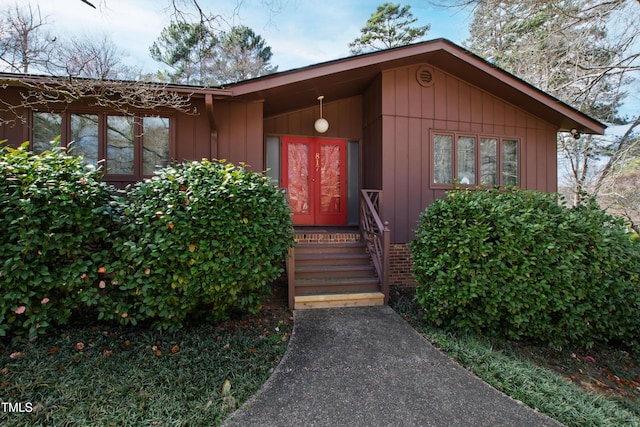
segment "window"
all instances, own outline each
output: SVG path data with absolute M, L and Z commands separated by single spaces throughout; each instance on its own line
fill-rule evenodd
M 130 180 L 139 179 L 153 174 L 156 168 L 166 166 L 169 160 L 170 130 L 170 121 L 169 117 L 76 112 L 66 113 L 56 113 L 33 111 L 32 150 L 37 153 L 50 149 L 52 140 L 61 135 L 61 141 L 69 141 L 67 145 L 70 153 L 82 157 L 85 163 L 96 167 L 101 166 L 105 168 L 107 180 Z
M 37 154 L 41 153 L 52 148 L 52 144 L 56 137 L 61 136 L 62 124 L 62 115 L 58 113 L 42 112 L 34 112 L 33 117 L 32 150 Z
M 433 169 L 432 174 L 432 186 L 437 187 L 450 188 L 454 182 L 464 185 L 502 185 L 517 186 L 519 182 L 519 140 L 476 135 L 434 132 L 432 142 Z

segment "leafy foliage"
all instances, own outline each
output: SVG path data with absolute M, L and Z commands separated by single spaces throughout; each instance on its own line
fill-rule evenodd
M 437 201 L 422 214 L 415 239 L 411 245 L 415 276 L 420 285 L 416 297 L 425 310 L 425 319 L 436 324 L 513 339 L 532 339 L 556 345 L 575 343 L 588 346 L 597 341 L 618 341 L 629 345 L 636 344 L 640 331 L 640 320 L 637 316 L 640 302 L 640 242 L 630 238 L 623 221 L 606 214 L 593 201 L 571 209 L 557 203 L 557 196 L 514 189 L 505 190 L 494 189 L 487 191 L 452 191 L 445 199 Z
M 293 233 L 289 208 L 283 193 L 273 186 L 267 177 L 247 170 L 241 166 L 204 160 L 163 168 L 154 178 L 138 184 L 128 194 L 130 206 L 125 212 L 126 225 L 122 229 L 122 235 L 114 241 L 114 250 L 118 257 L 111 266 L 101 285 L 111 297 L 100 309 L 100 317 L 134 324 L 141 320 L 152 319 L 161 327 L 178 325 L 190 314 L 206 309 L 207 317 L 219 321 L 235 311 L 256 312 L 271 281 L 282 272 L 282 261 L 293 242 Z
M 10 332 L 33 336 L 44 332 L 51 322 L 66 323 L 74 307 L 95 305 L 99 298 L 97 289 L 91 286 L 98 276 L 102 260 L 109 248 L 105 244 L 117 220 L 112 203 L 113 189 L 101 181 L 101 173 L 84 165 L 80 158 L 67 155 L 61 147 L 36 155 L 29 151 L 27 142 L 19 148 L 0 147 L 0 250 L 2 256 L 0 266 L 0 288 L 2 292 L 0 303 L 0 336 Z
M 68 155 L 63 148 L 56 147 L 39 155 L 33 154 L 25 143 L 18 149 L 0 146 L 0 252 L 2 256 L 0 267 L 0 335 L 12 334 L 33 336 L 44 333 L 50 324 L 65 324 L 75 310 L 84 310 L 103 319 L 129 324 L 150 320 L 160 327 L 179 326 L 187 317 L 205 313 L 206 318 L 220 321 L 236 311 L 256 312 L 271 282 L 281 273 L 284 258 L 294 238 L 289 208 L 283 193 L 273 186 L 267 177 L 234 165 L 206 160 L 167 167 L 157 176 L 130 189 L 126 197 L 118 196 L 117 190 L 101 181 L 101 173 L 85 165 L 81 158 Z

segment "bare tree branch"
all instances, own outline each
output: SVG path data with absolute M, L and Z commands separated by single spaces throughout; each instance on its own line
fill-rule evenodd
M 128 81 L 112 81 L 68 78 L 38 77 L 33 78 L 0 76 L 0 88 L 16 87 L 21 88 L 21 101 L 17 103 L 0 98 L 0 112 L 10 113 L 0 115 L 0 125 L 10 125 L 26 121 L 25 110 L 31 109 L 54 108 L 63 108 L 68 105 L 80 102 L 86 103 L 90 106 L 102 107 L 124 114 L 131 114 L 136 110 L 168 109 L 187 114 L 198 114 L 197 108 L 192 105 L 190 100 L 192 93 L 179 93 L 163 84 L 134 82 Z

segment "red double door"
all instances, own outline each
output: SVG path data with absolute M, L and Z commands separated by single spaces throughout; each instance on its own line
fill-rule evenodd
M 289 202 L 293 215 L 293 223 L 299 225 L 343 225 L 347 223 L 346 178 L 346 144 L 344 140 L 298 137 L 282 137 L 282 186 L 287 189 Z

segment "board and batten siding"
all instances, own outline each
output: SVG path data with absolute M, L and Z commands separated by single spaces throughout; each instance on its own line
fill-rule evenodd
M 317 102 L 312 106 L 274 116 L 264 118 L 264 135 L 279 135 L 308 136 L 334 138 L 360 142 L 362 138 L 362 99 L 360 95 L 337 100 L 324 100 L 323 107 L 323 117 L 329 122 L 329 130 L 323 134 L 317 133 L 314 128 L 315 121 L 319 116 L 319 106 Z
M 382 139 L 380 156 L 382 173 L 381 184 L 384 199 L 382 217 L 390 222 L 393 243 L 405 243 L 413 239 L 420 213 L 437 198 L 444 197 L 445 190 L 432 188 L 430 139 L 432 130 L 469 133 L 518 139 L 520 154 L 519 179 L 521 188 L 552 192 L 557 190 L 556 128 L 549 123 L 501 99 L 462 80 L 433 67 L 433 85 L 426 87 L 421 86 L 416 79 L 417 65 L 382 72 L 380 114 Z M 368 123 L 375 127 L 376 119 L 368 116 Z M 370 154 L 371 161 L 377 157 L 374 152 Z
M 235 164 L 244 162 L 254 171 L 260 172 L 265 170 L 263 127 L 263 102 L 229 102 L 219 101 L 214 103 L 214 114 L 218 134 L 217 149 L 215 155 L 218 159 L 224 159 Z

